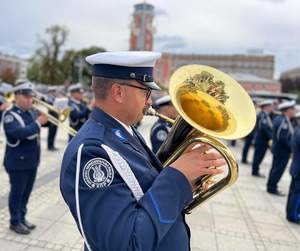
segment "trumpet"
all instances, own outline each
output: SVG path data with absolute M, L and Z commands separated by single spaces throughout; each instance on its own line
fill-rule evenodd
M 256 113 L 254 105 L 250 97 L 247 93 L 236 81 L 226 74 L 218 70 L 211 67 L 200 65 L 186 65 L 175 71 L 170 80 L 169 92 L 173 104 L 179 115 L 175 121 L 162 115 L 151 109 L 146 112 L 146 115 L 154 115 L 166 120 L 173 125 L 169 133 L 167 138 L 163 143 L 156 154 L 158 158 L 164 166 L 168 166 L 173 162 L 191 145 L 199 143 L 204 143 L 209 145 L 216 149 L 224 158 L 227 164 L 228 168 L 227 176 L 218 181 L 212 181 L 213 177 L 209 175 L 198 177 L 194 182 L 193 201 L 184 209 L 189 212 L 219 192 L 233 184 L 238 179 L 238 164 L 233 154 L 227 146 L 217 139 L 236 139 L 244 137 L 251 132 L 255 125 L 256 121 Z

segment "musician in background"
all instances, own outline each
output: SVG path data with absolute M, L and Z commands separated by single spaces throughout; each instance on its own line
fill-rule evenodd
M 3 113 L 6 109 L 7 107 L 4 96 L 4 94 L 0 92 L 0 126 L 1 128 L 1 124 Z
M 15 98 L 15 105 L 5 113 L 4 120 L 4 130 L 7 139 L 4 160 L 4 165 L 5 169 L 8 174 L 10 183 L 10 189 L 8 202 L 10 217 L 10 229 L 19 234 L 29 234 L 36 226 L 28 222 L 26 218 L 27 208 L 27 204 L 35 181 L 37 170 L 40 160 L 40 127 L 47 123 L 47 117 L 42 114 L 38 116 L 37 113 L 32 110 L 33 85 L 28 82 L 23 82 L 14 88 Z
M 70 102 L 69 104 L 71 108 L 70 117 L 70 126 L 77 131 L 81 128 L 84 123 L 88 120 L 90 113 L 91 112 L 87 105 L 83 100 L 83 93 L 84 91 L 82 85 L 79 83 L 72 85 L 68 88 L 68 91 L 70 95 Z M 73 136 L 69 135 L 69 140 L 71 140 Z
M 85 242 L 85 250 L 105 250 L 113 251 L 126 250 L 161 251 L 178 250 L 185 251 L 190 250 L 190 232 L 185 220 L 184 209 L 192 199 L 192 182 L 195 178 L 205 174 L 222 174 L 222 170 L 208 168 L 212 166 L 218 167 L 225 164 L 225 160 L 216 152 L 205 154 L 209 147 L 203 145 L 184 153 L 170 166 L 163 168 L 161 163 L 147 146 L 143 138 L 132 125 L 141 120 L 143 115 L 152 103 L 150 97 L 152 90 L 159 90 L 158 86 L 153 81 L 153 69 L 156 59 L 160 58 L 160 53 L 150 52 L 122 51 L 124 52 L 104 52 L 87 57 L 87 61 L 93 65 L 93 73 L 92 84 L 95 97 L 95 105 L 90 118 L 68 145 L 63 158 L 60 180 L 60 188 L 63 196 L 70 209 Z
M 273 122 L 272 147 L 273 158 L 272 165 L 269 175 L 267 186 L 267 192 L 276 195 L 281 196 L 285 195 L 279 190 L 278 191 L 277 185 L 282 176 L 284 172 L 290 156 L 291 152 L 291 140 L 294 130 L 291 122 L 291 118 L 295 116 L 295 101 L 287 101 L 282 103 L 278 105 L 278 109 L 283 114 L 276 117 Z
M 255 144 L 254 142 L 255 148 L 253 157 L 252 168 L 252 175 L 255 177 L 259 177 L 264 178 L 265 176 L 259 172 L 260 165 L 264 158 L 266 152 L 269 146 L 269 143 L 272 138 L 272 129 L 273 125 L 270 116 L 271 111 L 273 110 L 272 106 L 273 102 L 272 100 L 264 100 L 259 103 L 261 110 L 259 114 L 257 116 L 257 127 L 255 137 Z
M 270 117 L 273 122 L 276 117 L 281 115 L 281 113 L 278 109 L 278 107 L 282 101 L 280 103 L 279 101 L 275 99 L 274 101 L 273 99 L 273 108 L 271 112 L 270 113 Z
M 242 158 L 241 162 L 245 164 L 248 164 L 248 152 L 253 142 L 255 135 L 257 126 L 257 122 L 256 124 L 252 131 L 246 136 L 244 140 L 244 144 L 242 154 Z M 256 109 L 257 107 L 257 101 L 253 99 L 253 102 L 255 106 Z
M 0 129 L 2 128 L 1 125 L 2 119 L 5 111 L 8 107 L 7 101 L 5 97 L 5 93 L 8 93 L 12 91 L 12 85 L 5 83 L 0 83 Z M 1 78 L 0 80 L 1 82 Z
M 50 151 L 54 151 L 58 150 L 55 146 L 55 139 L 57 132 L 57 125 L 56 125 L 52 123 L 48 123 L 48 133 L 47 142 L 48 150 Z M 55 101 L 56 95 L 56 87 L 49 87 L 48 90 L 47 97 L 45 101 L 46 102 L 51 105 L 53 106 Z M 48 111 L 50 115 L 56 118 L 59 118 L 58 113 L 50 109 L 49 111 Z
M 156 153 L 161 145 L 165 140 L 172 126 L 170 123 L 160 118 L 158 118 L 158 119 L 154 124 L 151 129 L 151 133 L 150 138 L 152 146 L 152 150 L 155 154 Z M 169 95 L 168 95 L 158 98 L 153 106 L 153 108 L 157 110 L 157 112 L 170 118 L 175 120 L 178 115 L 178 114 L 175 108 L 172 104 L 171 99 Z
M 300 224 L 300 220 L 299 216 L 300 210 L 300 202 L 299 204 L 300 198 L 300 124 L 298 124 L 292 137 L 292 142 L 291 146 L 292 150 L 292 156 L 293 156 L 291 165 L 290 172 L 292 179 L 290 185 L 287 202 L 286 211 L 286 217 L 288 221 L 293 223 Z

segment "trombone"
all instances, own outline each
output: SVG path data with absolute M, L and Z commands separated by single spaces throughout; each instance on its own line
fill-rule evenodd
M 55 106 L 51 105 L 44 101 L 43 101 L 37 97 L 33 97 L 33 101 L 34 103 L 42 106 L 57 113 L 58 115 L 58 119 L 60 122 L 64 122 L 68 117 L 70 113 L 71 109 L 68 107 L 61 109 L 56 108 Z
M 146 112 L 146 115 L 154 115 L 166 120 L 173 125 L 169 133 L 167 138 L 163 143 L 156 154 L 158 158 L 164 166 L 168 166 L 173 162 L 191 145 L 199 143 L 204 143 L 211 146 L 221 153 L 227 163 L 228 169 L 227 176 L 218 181 L 212 181 L 213 176 L 209 175 L 199 177 L 194 181 L 193 200 L 185 209 L 188 213 L 196 207 L 235 182 L 238 176 L 238 164 L 233 154 L 227 146 L 217 139 L 237 139 L 245 136 L 251 132 L 255 125 L 256 121 L 256 113 L 254 105 L 250 97 L 244 89 L 233 79 L 228 75 L 218 70 L 211 67 L 200 65 L 186 65 L 175 71 L 170 80 L 169 91 L 173 104 L 179 115 L 175 121 L 164 116 L 151 109 Z
M 58 118 L 60 122 L 64 122 L 69 116 L 71 109 L 67 104 L 68 100 L 65 104 L 64 102 L 63 108 L 59 108 L 54 105 L 52 105 L 42 100 L 44 97 L 44 99 L 48 98 L 43 94 L 39 92 L 36 92 L 37 96 L 35 97 L 33 97 L 33 102 L 47 108 L 49 110 L 51 110 L 57 113 L 58 114 Z M 59 100 L 57 99 L 63 100 L 67 99 L 65 98 L 55 98 L 55 101 Z
M 42 113 L 46 115 L 49 122 L 61 128 L 66 131 L 69 135 L 74 136 L 76 135 L 77 131 L 71 127 L 63 123 L 68 117 L 70 112 L 70 108 L 66 108 L 61 110 L 41 100 L 37 97 L 33 97 L 33 108 Z M 12 92 L 6 92 L 4 96 L 6 102 L 12 104 L 15 98 L 14 93 Z M 58 113 L 59 118 L 57 118 L 45 111 L 45 109 L 52 110 Z

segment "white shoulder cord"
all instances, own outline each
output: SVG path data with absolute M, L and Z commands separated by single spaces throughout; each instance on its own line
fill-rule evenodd
M 13 111 L 10 111 L 10 113 L 14 116 L 21 126 L 23 128 L 26 126 L 24 120 L 23 119 L 20 115 Z
M 121 157 L 119 153 L 113 150 L 109 147 L 103 144 L 101 145 L 105 151 L 106 151 L 112 163 L 117 170 L 120 175 L 132 192 L 137 201 L 141 200 L 140 199 L 144 194 L 134 174 L 130 168 L 127 162 Z M 80 172 L 81 154 L 84 144 L 81 144 L 78 150 L 77 155 L 76 172 L 75 185 L 75 189 L 76 211 L 80 230 L 85 243 L 89 251 L 91 251 L 92 250 L 89 245 L 85 236 L 82 224 L 80 211 L 79 194 L 79 178 Z
M 85 144 L 81 144 L 78 150 L 77 155 L 76 171 L 75 186 L 75 192 L 76 210 L 77 216 L 80 229 L 81 233 L 88 250 L 91 251 L 92 251 L 87 241 L 83 228 L 81 218 L 80 210 L 79 195 L 79 179 L 80 171 L 81 155 L 82 149 L 84 145 Z
M 134 174 L 128 164 L 120 154 L 109 147 L 103 144 L 101 145 L 108 155 L 113 165 L 117 170 L 120 175 L 130 189 L 134 196 L 137 201 L 139 201 L 144 194 Z
M 287 116 L 286 118 L 288 125 L 290 134 L 293 135 L 294 131 L 294 129 L 289 118 Z

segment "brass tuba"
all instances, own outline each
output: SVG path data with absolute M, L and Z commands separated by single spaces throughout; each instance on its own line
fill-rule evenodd
M 256 121 L 256 114 L 254 105 L 250 97 L 244 89 L 233 79 L 228 75 L 218 70 L 211 67 L 200 65 L 188 65 L 182 67 L 175 71 L 170 80 L 169 92 L 172 102 L 179 114 L 172 127 L 166 139 L 157 152 L 157 156 L 164 166 L 168 166 L 173 162 L 192 144 L 205 143 L 210 145 L 222 154 L 227 163 L 228 169 L 227 176 L 216 182 L 212 182 L 212 177 L 207 175 L 197 178 L 194 182 L 193 199 L 191 203 L 187 206 L 186 211 L 190 211 L 217 193 L 234 183 L 238 176 L 238 165 L 233 154 L 228 147 L 216 139 L 236 139 L 244 137 L 254 128 Z M 163 117 L 155 112 L 149 110 L 148 114 Z M 172 123 L 172 120 L 168 119 L 167 120 Z

